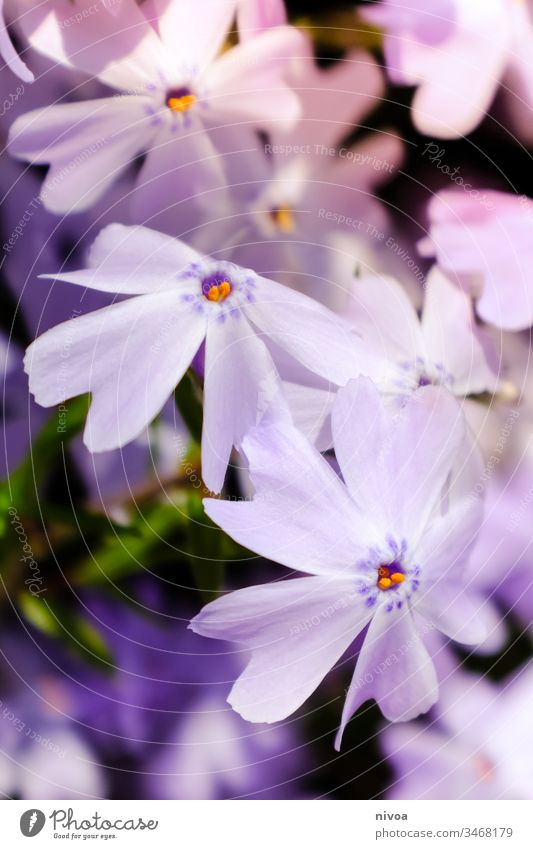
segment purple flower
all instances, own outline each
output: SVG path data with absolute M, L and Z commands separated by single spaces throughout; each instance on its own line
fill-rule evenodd
M 90 207 L 139 153 L 149 153 L 138 178 L 145 188 L 137 200 L 144 219 L 151 213 L 225 183 L 224 169 L 210 136 L 212 130 L 241 122 L 263 127 L 271 121 L 294 121 L 300 112 L 297 98 L 282 79 L 289 58 L 301 50 L 304 37 L 293 27 L 276 27 L 265 31 L 217 57 L 236 9 L 236 0 L 202 0 L 193 4 L 176 0 L 157 0 L 139 7 L 134 0 L 123 0 L 112 12 L 104 7 L 98 15 L 87 12 L 88 0 L 81 0 L 75 6 L 62 0 L 32 6 L 21 21 L 31 46 L 64 66 L 81 69 L 118 91 L 117 95 L 84 102 L 52 105 L 20 117 L 11 128 L 10 152 L 19 159 L 51 165 L 41 191 L 46 207 L 58 214 Z M 76 23 L 76 14 L 82 14 L 82 26 Z
M 518 330 L 530 327 L 533 323 L 533 279 L 531 270 L 533 265 L 533 203 L 529 198 L 493 191 L 480 192 L 469 186 L 468 190 L 445 190 L 438 193 L 429 204 L 430 236 L 419 243 L 419 250 L 425 256 L 436 256 L 440 267 L 454 278 L 464 289 L 475 297 L 477 314 L 485 321 L 505 330 Z
M 381 737 L 386 752 L 395 767 L 396 779 L 389 789 L 388 798 L 398 799 L 530 799 L 533 793 L 533 772 L 530 754 L 533 741 L 530 718 L 531 690 L 533 683 L 533 669 L 530 665 L 497 686 L 485 679 L 478 679 L 464 673 L 456 673 L 442 686 L 437 722 L 425 729 L 416 723 L 384 729 Z
M 505 74 L 513 92 L 531 108 L 533 72 L 531 57 L 533 38 L 530 13 L 526 4 L 515 0 L 491 0 L 481 3 L 470 0 L 435 0 L 430 4 L 421 0 L 385 0 L 380 4 L 364 9 L 363 18 L 386 30 L 385 53 L 390 78 L 397 84 L 417 86 L 412 108 L 413 120 L 418 130 L 426 135 L 443 138 L 453 138 L 470 133 L 484 117 L 492 102 L 501 80 Z
M 25 82 L 30 83 L 34 81 L 34 75 L 28 68 L 18 55 L 13 45 L 8 32 L 4 16 L 4 0 L 0 0 L 0 56 L 15 75 L 16 75 Z
M 84 436 L 85 445 L 93 452 L 121 447 L 138 436 L 159 412 L 206 339 L 202 465 L 205 482 L 214 492 L 221 489 L 232 446 L 238 446 L 249 428 L 274 416 L 286 421 L 289 416 L 278 372 L 264 340 L 273 343 L 312 372 L 338 386 L 348 381 L 366 357 L 362 344 L 338 318 L 309 298 L 230 263 L 204 257 L 183 243 L 149 229 L 113 225 L 103 230 L 92 247 L 88 270 L 55 275 L 58 279 L 107 292 L 137 296 L 64 323 L 43 334 L 28 349 L 25 360 L 31 391 L 42 406 L 51 406 L 87 391 L 93 395 Z
M 464 567 L 482 517 L 482 504 L 462 491 L 461 477 L 451 473 L 466 435 L 461 409 L 444 388 L 426 387 L 417 391 L 397 416 L 388 412 L 371 380 L 360 378 L 339 391 L 333 414 L 334 446 L 345 484 L 337 477 L 328 464 L 294 429 L 278 426 L 250 433 L 243 444 L 256 494 L 253 502 L 236 504 L 207 498 L 206 513 L 237 541 L 268 558 L 312 576 L 239 590 L 210 603 L 192 620 L 191 627 L 198 634 L 239 642 L 253 657 L 233 688 L 228 701 L 244 718 L 257 722 L 273 722 L 289 716 L 306 700 L 360 632 L 369 626 L 348 693 L 336 744 L 339 748 L 344 727 L 360 704 L 374 697 L 386 717 L 394 721 L 410 719 L 428 710 L 438 697 L 437 675 L 418 628 L 435 629 L 464 644 L 476 644 L 485 638 L 483 602 L 465 580 Z M 448 486 L 447 499 L 442 499 L 445 482 Z
M 294 779 L 303 768 L 306 759 L 295 730 L 289 726 L 258 726 L 253 728 L 227 706 L 224 688 L 212 686 L 207 694 L 198 692 L 188 712 L 177 722 L 169 739 L 147 766 L 146 784 L 148 797 L 160 799 L 217 799 L 241 797 L 252 798 L 299 798 L 303 792 Z M 236 674 L 229 657 L 202 658 L 203 663 L 216 668 L 219 676 L 224 667 L 229 675 Z

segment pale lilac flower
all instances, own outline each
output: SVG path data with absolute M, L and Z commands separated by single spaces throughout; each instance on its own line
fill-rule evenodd
M 402 159 L 402 143 L 394 132 L 387 130 L 360 138 L 354 146 L 343 141 L 356 128 L 365 127 L 368 114 L 375 108 L 384 92 L 383 75 L 372 56 L 363 50 L 353 50 L 342 60 L 326 68 L 318 68 L 310 45 L 307 50 L 292 63 L 288 80 L 301 99 L 302 115 L 295 127 L 289 130 L 282 125 L 271 128 L 268 142 L 258 150 L 255 174 L 246 183 L 239 206 L 237 248 L 232 249 L 231 258 L 244 265 L 250 264 L 267 275 L 281 275 L 282 282 L 313 296 L 331 308 L 341 310 L 345 303 L 347 285 L 361 261 L 376 267 L 376 247 L 379 243 L 373 234 L 390 230 L 384 205 L 375 197 L 379 187 L 397 171 Z
M 136 438 L 160 411 L 205 340 L 204 426 L 202 445 L 202 465 L 205 482 L 214 492 L 221 489 L 232 445 L 238 446 L 249 428 L 272 416 L 289 419 L 280 379 L 265 340 L 275 344 L 312 372 L 339 386 L 351 379 L 358 361 L 366 373 L 369 367 L 364 346 L 337 317 L 309 298 L 233 264 L 202 256 L 183 243 L 146 228 L 112 225 L 104 229 L 93 245 L 88 270 L 54 275 L 57 279 L 112 293 L 137 296 L 64 323 L 45 333 L 28 348 L 25 360 L 31 391 L 42 406 L 51 406 L 85 392 L 93 393 L 83 441 L 92 452 L 117 448 Z
M 380 390 L 386 394 L 409 394 L 418 387 L 428 385 L 442 385 L 459 398 L 484 392 L 494 392 L 497 386 L 496 355 L 490 336 L 476 325 L 470 298 L 455 285 L 438 267 L 434 266 L 428 274 L 422 311 L 420 319 L 404 288 L 394 278 L 379 276 L 364 276 L 354 281 L 346 317 L 353 321 L 358 333 L 377 356 L 389 363 L 389 368 L 380 385 Z
M 414 394 L 397 417 L 390 414 L 370 380 L 361 377 L 339 391 L 333 415 L 333 431 L 336 454 L 345 483 L 299 433 L 284 426 L 264 428 L 247 436 L 243 444 L 256 494 L 254 501 L 239 504 L 209 499 L 204 502 L 207 514 L 237 541 L 262 555 L 311 576 L 235 591 L 206 606 L 190 624 L 198 634 L 240 642 L 253 657 L 233 688 L 228 701 L 244 718 L 260 723 L 281 720 L 301 706 L 362 630 L 368 628 L 345 704 L 337 744 L 350 717 L 363 702 L 374 697 L 386 717 L 394 721 L 410 719 L 428 710 L 438 697 L 437 675 L 418 628 L 436 628 L 454 640 L 468 644 L 479 643 L 485 634 L 483 602 L 467 585 L 463 569 L 482 517 L 480 499 L 467 499 L 458 483 L 443 501 L 443 490 L 464 443 L 465 427 L 461 409 L 443 387 L 424 387 Z
M 144 219 L 171 204 L 225 185 L 224 167 L 211 136 L 230 124 L 238 146 L 239 124 L 264 127 L 273 121 L 291 123 L 299 114 L 298 99 L 282 79 L 289 57 L 300 52 L 305 37 L 292 27 L 274 27 L 218 56 L 236 9 L 236 0 L 202 0 L 192 3 L 175 0 L 154 0 L 140 7 L 132 0 L 123 0 L 112 15 L 104 8 L 100 14 L 87 14 L 80 25 L 62 25 L 90 5 L 89 0 L 81 0 L 75 5 L 59 0 L 39 4 L 25 13 L 22 23 L 31 46 L 63 65 L 83 70 L 120 93 L 95 100 L 49 106 L 20 117 L 11 128 L 10 151 L 18 158 L 51 166 L 43 185 L 43 197 L 48 208 L 57 213 L 84 209 L 93 204 L 109 185 L 141 152 L 149 153 L 138 178 L 144 189 L 136 201 Z
M 499 685 L 464 673 L 456 673 L 442 686 L 437 723 L 426 729 L 417 723 L 385 729 L 381 737 L 386 753 L 395 767 L 396 778 L 387 795 L 394 799 L 530 799 L 533 793 L 533 767 L 530 753 L 533 740 L 530 717 L 531 693 L 533 682 L 533 668 L 529 665 Z
M 533 101 L 533 31 L 530 12 L 525 2 L 514 0 L 436 0 L 429 4 L 423 0 L 385 0 L 380 4 L 361 10 L 363 17 L 386 31 L 384 48 L 388 71 L 393 83 L 417 86 L 412 108 L 413 121 L 420 132 L 430 136 L 450 138 L 466 135 L 476 127 L 488 111 L 502 79 L 530 111 Z
M 4 10 L 4 0 L 0 0 L 0 56 L 13 73 L 25 82 L 30 83 L 34 81 L 34 75 L 22 60 L 17 53 L 10 38 L 5 21 Z
M 443 190 L 434 197 L 429 206 L 429 237 L 419 242 L 419 250 L 425 256 L 435 256 L 440 267 L 476 299 L 476 311 L 483 320 L 502 329 L 517 330 L 528 328 L 533 324 L 533 202 L 528 198 L 495 191 L 484 191 L 484 202 L 479 201 L 479 192 L 472 190 Z
M 347 294 L 344 314 L 366 346 L 374 365 L 372 376 L 382 395 L 398 405 L 420 386 L 443 385 L 461 401 L 469 396 L 485 392 L 495 393 L 498 385 L 498 358 L 489 335 L 476 325 L 470 297 L 460 290 L 436 265 L 428 274 L 422 313 L 420 319 L 403 286 L 391 277 L 367 274 L 353 280 Z M 336 396 L 322 379 L 315 376 L 312 380 L 294 366 L 278 363 L 294 420 L 297 425 L 321 451 L 331 446 L 331 432 L 328 421 Z M 478 421 L 471 403 L 467 402 L 465 408 L 469 422 L 476 433 L 483 423 Z

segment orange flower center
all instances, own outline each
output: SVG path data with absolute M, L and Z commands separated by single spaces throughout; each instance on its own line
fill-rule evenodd
M 381 565 L 378 569 L 378 573 L 377 584 L 378 588 L 384 591 L 400 584 L 405 580 L 405 575 L 399 571 L 396 564 L 392 564 L 388 565 Z
M 219 302 L 225 300 L 230 294 L 232 290 L 231 284 L 227 281 L 222 281 L 221 283 L 212 285 L 207 291 L 205 295 L 208 300 L 214 302 Z

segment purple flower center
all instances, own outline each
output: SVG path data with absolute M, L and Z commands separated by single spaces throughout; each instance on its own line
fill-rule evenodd
M 224 300 L 230 295 L 233 290 L 233 284 L 228 280 L 226 275 L 222 272 L 216 272 L 203 279 L 201 286 L 203 296 L 208 300 L 214 302 L 219 302 Z

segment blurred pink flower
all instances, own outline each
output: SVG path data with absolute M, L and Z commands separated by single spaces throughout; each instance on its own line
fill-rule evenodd
M 529 112 L 533 105 L 533 31 L 530 10 L 525 2 L 514 0 L 432 0 L 385 0 L 380 4 L 359 10 L 363 18 L 385 30 L 385 56 L 390 77 L 395 84 L 417 86 L 412 108 L 413 121 L 420 132 L 440 138 L 453 138 L 470 133 L 481 121 L 489 109 L 501 81 L 505 80 Z
M 484 191 L 482 203 L 476 190 L 442 190 L 431 200 L 429 207 L 429 237 L 422 240 L 418 245 L 421 255 L 436 257 L 440 267 L 476 299 L 476 311 L 483 320 L 499 328 L 516 331 L 530 327 L 533 323 L 533 202 L 528 198 L 495 191 Z

